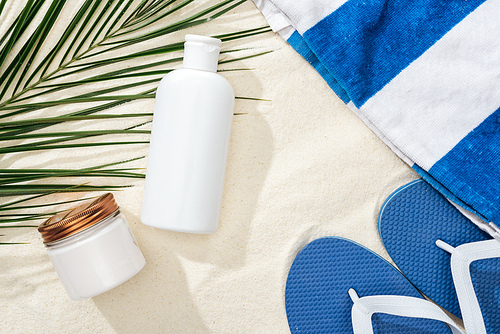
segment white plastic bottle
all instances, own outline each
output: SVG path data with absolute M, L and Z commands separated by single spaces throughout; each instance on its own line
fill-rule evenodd
M 214 38 L 186 34 L 183 68 L 170 73 L 162 79 L 157 90 L 141 218 L 142 223 L 153 227 L 183 232 L 198 233 L 214 233 L 217 229 L 221 204 L 234 107 L 234 92 L 228 81 L 216 73 L 221 41 Z

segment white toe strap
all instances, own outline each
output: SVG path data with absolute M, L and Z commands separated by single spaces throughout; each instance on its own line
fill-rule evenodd
M 500 243 L 495 239 L 480 241 L 461 245 L 455 248 L 440 239 L 435 242 L 438 247 L 451 254 L 451 260 L 450 265 L 453 279 L 465 327 L 468 333 L 483 334 L 487 333 L 480 305 L 475 291 L 470 273 L 470 267 L 473 261 L 496 258 L 500 258 Z M 498 284 L 498 281 L 492 280 L 491 284 Z
M 372 319 L 372 315 L 376 313 L 381 313 L 399 316 L 415 318 L 422 318 L 440 321 L 449 325 L 453 334 L 465 334 L 452 319 L 440 308 L 431 302 L 421 298 L 410 297 L 406 296 L 395 296 L 391 295 L 383 296 L 368 296 L 360 298 L 354 289 L 350 289 L 348 292 L 354 304 L 351 311 L 352 319 L 352 323 L 354 334 L 373 334 Z

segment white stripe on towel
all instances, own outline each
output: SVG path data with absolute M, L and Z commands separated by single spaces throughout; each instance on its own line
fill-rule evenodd
M 425 170 L 429 169 L 471 131 L 500 106 L 500 44 L 498 40 L 500 33 L 500 0 L 490 0 L 481 5 L 444 36 L 420 57 L 412 63 L 380 91 L 371 98 L 360 108 L 370 122 L 376 126 L 390 142 L 397 143 L 403 153 Z M 415 157 L 420 157 L 423 161 L 415 160 Z

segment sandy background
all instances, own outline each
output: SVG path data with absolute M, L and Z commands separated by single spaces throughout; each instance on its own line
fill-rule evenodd
M 224 46 L 251 47 L 275 52 L 229 65 L 223 68 L 253 68 L 249 71 L 223 72 L 233 86 L 237 96 L 261 97 L 270 101 L 237 100 L 235 112 L 247 113 L 234 118 L 221 218 L 218 232 L 212 235 L 194 235 L 158 230 L 142 225 L 139 220 L 142 197 L 142 181 L 120 181 L 135 186 L 114 194 L 128 219 L 147 261 L 145 268 L 128 282 L 111 291 L 91 299 L 77 302 L 69 300 L 51 264 L 36 229 L 10 230 L 2 240 L 30 242 L 26 245 L 0 246 L 0 333 L 289 333 L 284 304 L 284 292 L 287 273 L 295 255 L 309 241 L 322 236 L 342 236 L 358 242 L 387 258 L 377 233 L 376 220 L 381 203 L 394 189 L 417 177 L 412 170 L 394 155 L 334 94 L 314 69 L 277 35 L 269 33 Z M 58 168 L 94 165 L 147 154 L 147 146 L 82 150 L 77 149 L 4 156 L 0 158 L 0 168 Z M 189 29 L 189 33 L 210 34 L 267 25 L 253 2 L 249 1 L 208 25 Z M 144 100 L 116 108 L 113 112 L 152 112 L 154 100 Z M 1 16 L 0 30 L 2 33 L 20 4 L 10 1 L 8 13 Z M 48 46 L 55 41 L 65 22 L 60 22 L 47 41 Z M 194 9 L 217 1 L 197 1 Z M 89 129 L 96 125 L 79 123 L 76 128 Z M 117 128 L 125 127 L 125 120 L 111 124 Z M 72 12 L 79 1 L 72 1 L 67 13 Z M 79 194 L 60 198 L 77 198 L 84 195 Z M 134 164 L 145 167 L 145 160 Z

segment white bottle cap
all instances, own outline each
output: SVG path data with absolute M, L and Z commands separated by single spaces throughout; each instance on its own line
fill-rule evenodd
M 218 39 L 204 36 L 194 35 L 189 34 L 185 36 L 183 66 L 183 68 L 187 68 L 215 72 L 217 71 L 218 59 L 222 41 Z

